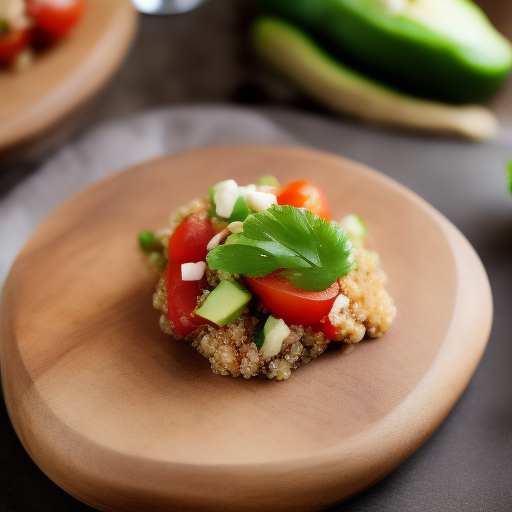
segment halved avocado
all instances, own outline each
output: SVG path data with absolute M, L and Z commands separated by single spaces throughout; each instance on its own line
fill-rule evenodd
M 276 18 L 264 17 L 256 21 L 253 32 L 253 45 L 260 58 L 301 88 L 308 94 L 333 111 L 351 115 L 368 120 L 398 126 L 430 131 L 445 132 L 475 139 L 485 139 L 493 135 L 497 128 L 497 120 L 490 110 L 477 105 L 460 106 L 431 101 L 404 94 L 383 85 L 342 64 L 327 53 L 309 36 L 295 26 Z
M 488 98 L 498 91 L 512 65 L 512 45 L 492 25 L 479 7 L 469 0 L 256 0 L 256 4 L 267 14 L 279 17 L 302 28 L 338 60 L 379 81 L 410 94 L 445 102 L 464 103 L 479 102 Z

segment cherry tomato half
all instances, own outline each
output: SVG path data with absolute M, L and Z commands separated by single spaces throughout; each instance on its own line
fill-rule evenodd
M 340 290 L 338 283 L 336 282 L 325 290 L 318 292 L 311 292 L 302 290 L 294 286 L 286 279 L 274 273 L 258 278 L 246 278 L 246 282 L 253 292 L 255 292 L 269 309 L 289 324 L 302 325 L 310 325 L 318 323 L 329 313 Z
M 6 34 L 0 35 L 0 63 L 5 64 L 10 62 L 19 53 L 29 46 L 31 39 L 31 31 L 27 29 L 23 30 L 14 30 Z
M 85 0 L 27 0 L 27 13 L 34 19 L 39 30 L 45 35 L 52 40 L 64 37 L 78 22 L 83 16 L 85 9 Z
M 215 234 L 210 218 L 205 212 L 199 212 L 191 215 L 183 220 L 176 228 L 170 238 L 168 247 L 169 257 L 171 261 L 180 263 L 205 261 L 207 253 L 207 244 L 212 239 Z
M 311 325 L 313 332 L 322 332 L 324 336 L 324 339 L 335 340 L 337 333 L 336 327 L 333 326 L 328 317 L 325 317 L 319 322 Z
M 299 180 L 291 182 L 283 187 L 277 189 L 277 201 L 279 205 L 288 205 L 300 208 L 304 208 L 314 214 L 324 218 L 329 222 L 331 219 L 329 207 L 327 199 L 322 189 L 313 182 L 305 180 Z
M 166 274 L 166 287 L 168 311 L 167 316 L 172 321 L 175 330 L 178 335 L 185 337 L 201 325 L 207 323 L 204 319 L 198 316 L 192 315 L 197 306 L 197 299 L 207 285 L 205 276 L 201 281 L 183 281 L 181 277 L 181 263 L 169 262 Z
M 201 325 L 204 325 L 206 321 L 200 317 L 192 315 L 197 306 L 197 299 L 207 284 L 205 277 L 198 281 L 183 281 L 181 277 L 181 263 L 205 261 L 207 252 L 207 244 L 215 234 L 211 221 L 206 213 L 200 212 L 191 215 L 183 220 L 176 228 L 170 238 L 168 250 L 169 254 L 169 262 L 166 272 L 166 285 L 168 317 L 172 322 L 175 330 L 178 335 L 185 337 Z

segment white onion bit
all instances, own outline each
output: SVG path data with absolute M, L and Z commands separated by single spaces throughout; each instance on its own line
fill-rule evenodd
M 207 247 L 207 251 L 210 251 L 214 249 L 219 246 L 221 242 L 231 234 L 229 227 L 222 230 L 222 231 L 218 233 L 208 242 Z
M 227 227 L 231 232 L 236 234 L 244 232 L 243 231 L 243 222 L 239 221 L 233 221 L 235 222 L 231 222 Z
M 229 218 L 233 210 L 234 205 L 239 197 L 239 188 L 237 184 L 234 180 L 226 180 L 216 185 L 214 195 L 214 200 L 216 207 L 216 214 L 221 217 L 225 218 Z
M 249 207 L 257 212 L 263 211 L 269 208 L 273 205 L 277 205 L 277 200 L 276 195 L 264 192 L 252 191 L 247 196 L 247 203 Z
M 201 261 L 194 263 L 193 262 L 187 263 L 183 263 L 181 266 L 181 275 L 183 281 L 196 281 L 200 280 L 203 276 L 206 269 L 206 262 Z

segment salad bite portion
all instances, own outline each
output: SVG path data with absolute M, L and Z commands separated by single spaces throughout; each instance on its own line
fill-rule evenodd
M 384 334 L 395 317 L 396 309 L 385 287 L 386 279 L 376 252 L 365 248 L 366 225 L 356 214 L 349 214 L 338 223 L 332 221 L 326 195 L 316 184 L 302 179 L 281 186 L 274 177 L 263 177 L 258 184 L 240 186 L 233 180 L 226 180 L 211 187 L 207 197 L 193 202 L 172 214 L 169 227 L 156 232 L 147 231 L 139 234 L 139 242 L 152 264 L 160 268 L 162 272 L 153 300 L 154 307 L 162 312 L 160 325 L 164 332 L 189 341 L 209 361 L 214 372 L 221 375 L 252 377 L 262 373 L 271 379 L 286 380 L 293 370 L 321 355 L 331 342 L 357 343 L 365 337 L 377 338 Z
M 23 70 L 31 64 L 35 53 L 56 43 L 68 35 L 84 15 L 86 7 L 86 0 L 0 0 L 0 68 L 8 66 L 18 71 Z

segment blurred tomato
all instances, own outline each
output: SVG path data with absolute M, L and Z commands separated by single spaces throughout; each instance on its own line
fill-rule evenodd
M 0 35 L 0 63 L 8 63 L 17 56 L 16 55 L 28 47 L 31 41 L 31 31 L 27 28 L 22 30 L 12 30 L 6 33 Z
M 62 38 L 74 27 L 83 16 L 85 9 L 85 0 L 27 0 L 27 12 L 35 21 L 38 30 L 51 40 Z

